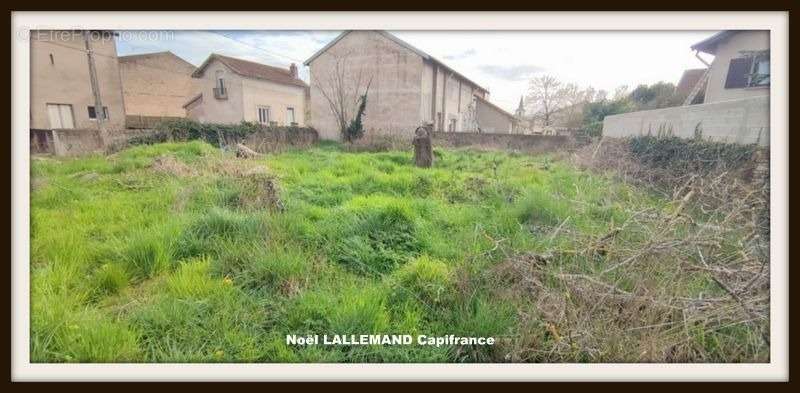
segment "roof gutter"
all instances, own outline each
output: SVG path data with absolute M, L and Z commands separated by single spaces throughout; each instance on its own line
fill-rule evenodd
M 710 68 L 711 66 L 712 65 L 705 60 L 699 55 L 700 51 L 699 50 L 695 50 L 695 57 L 703 63 L 706 67 Z

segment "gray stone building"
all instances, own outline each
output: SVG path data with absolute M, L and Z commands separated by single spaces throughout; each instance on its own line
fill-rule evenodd
M 388 135 L 410 139 L 416 127 L 430 122 L 436 131 L 452 132 L 461 131 L 510 133 L 514 129 L 515 117 L 488 101 L 489 92 L 478 84 L 426 53 L 385 31 L 345 31 L 309 58 L 304 64 L 310 67 L 310 121 L 324 139 L 337 140 L 341 138 L 336 112 L 342 112 L 348 117 L 355 113 L 359 97 L 369 87 L 364 125 L 367 134 Z

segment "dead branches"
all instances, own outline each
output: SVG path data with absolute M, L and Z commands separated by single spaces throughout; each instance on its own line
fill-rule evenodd
M 664 182 L 665 173 L 654 175 L 632 161 L 625 160 L 624 150 L 619 150 L 621 159 L 614 164 L 604 161 L 606 168 L 619 171 L 621 178 L 637 183 L 658 177 L 661 194 L 670 201 L 661 208 L 646 208 L 629 212 L 626 221 L 595 237 L 570 237 L 572 251 L 549 249 L 547 263 L 538 263 L 536 258 L 526 254 L 509 257 L 495 272 L 502 285 L 500 291 L 510 291 L 517 297 L 529 297 L 533 308 L 519 312 L 528 325 L 515 342 L 520 342 L 511 351 L 509 358 L 524 361 L 648 361 L 671 362 L 722 361 L 763 361 L 769 359 L 769 191 L 767 183 L 744 181 L 732 170 L 673 174 L 669 182 Z M 598 162 L 611 149 L 619 148 L 613 143 L 604 143 L 603 147 L 586 150 L 588 160 L 597 151 Z M 564 238 L 565 219 L 549 236 Z M 543 243 L 551 248 L 552 240 Z

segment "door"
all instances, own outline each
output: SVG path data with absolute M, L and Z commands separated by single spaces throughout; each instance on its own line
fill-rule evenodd
M 47 104 L 48 115 L 51 129 L 62 129 L 67 128 L 69 129 L 74 128 L 74 121 L 73 117 L 72 106 L 68 104 Z

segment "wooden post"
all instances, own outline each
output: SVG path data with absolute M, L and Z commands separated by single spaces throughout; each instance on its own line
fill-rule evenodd
M 95 116 L 99 132 L 104 145 L 107 146 L 109 142 L 105 127 L 105 113 L 103 109 L 102 101 L 97 78 L 94 59 L 90 41 L 90 31 L 88 30 L 83 31 L 83 32 L 89 72 L 91 89 L 94 95 L 95 107 Z
M 414 157 L 416 167 L 428 168 L 432 166 L 433 156 L 432 152 L 431 133 L 428 127 L 421 126 L 416 129 L 412 143 L 414 147 Z

